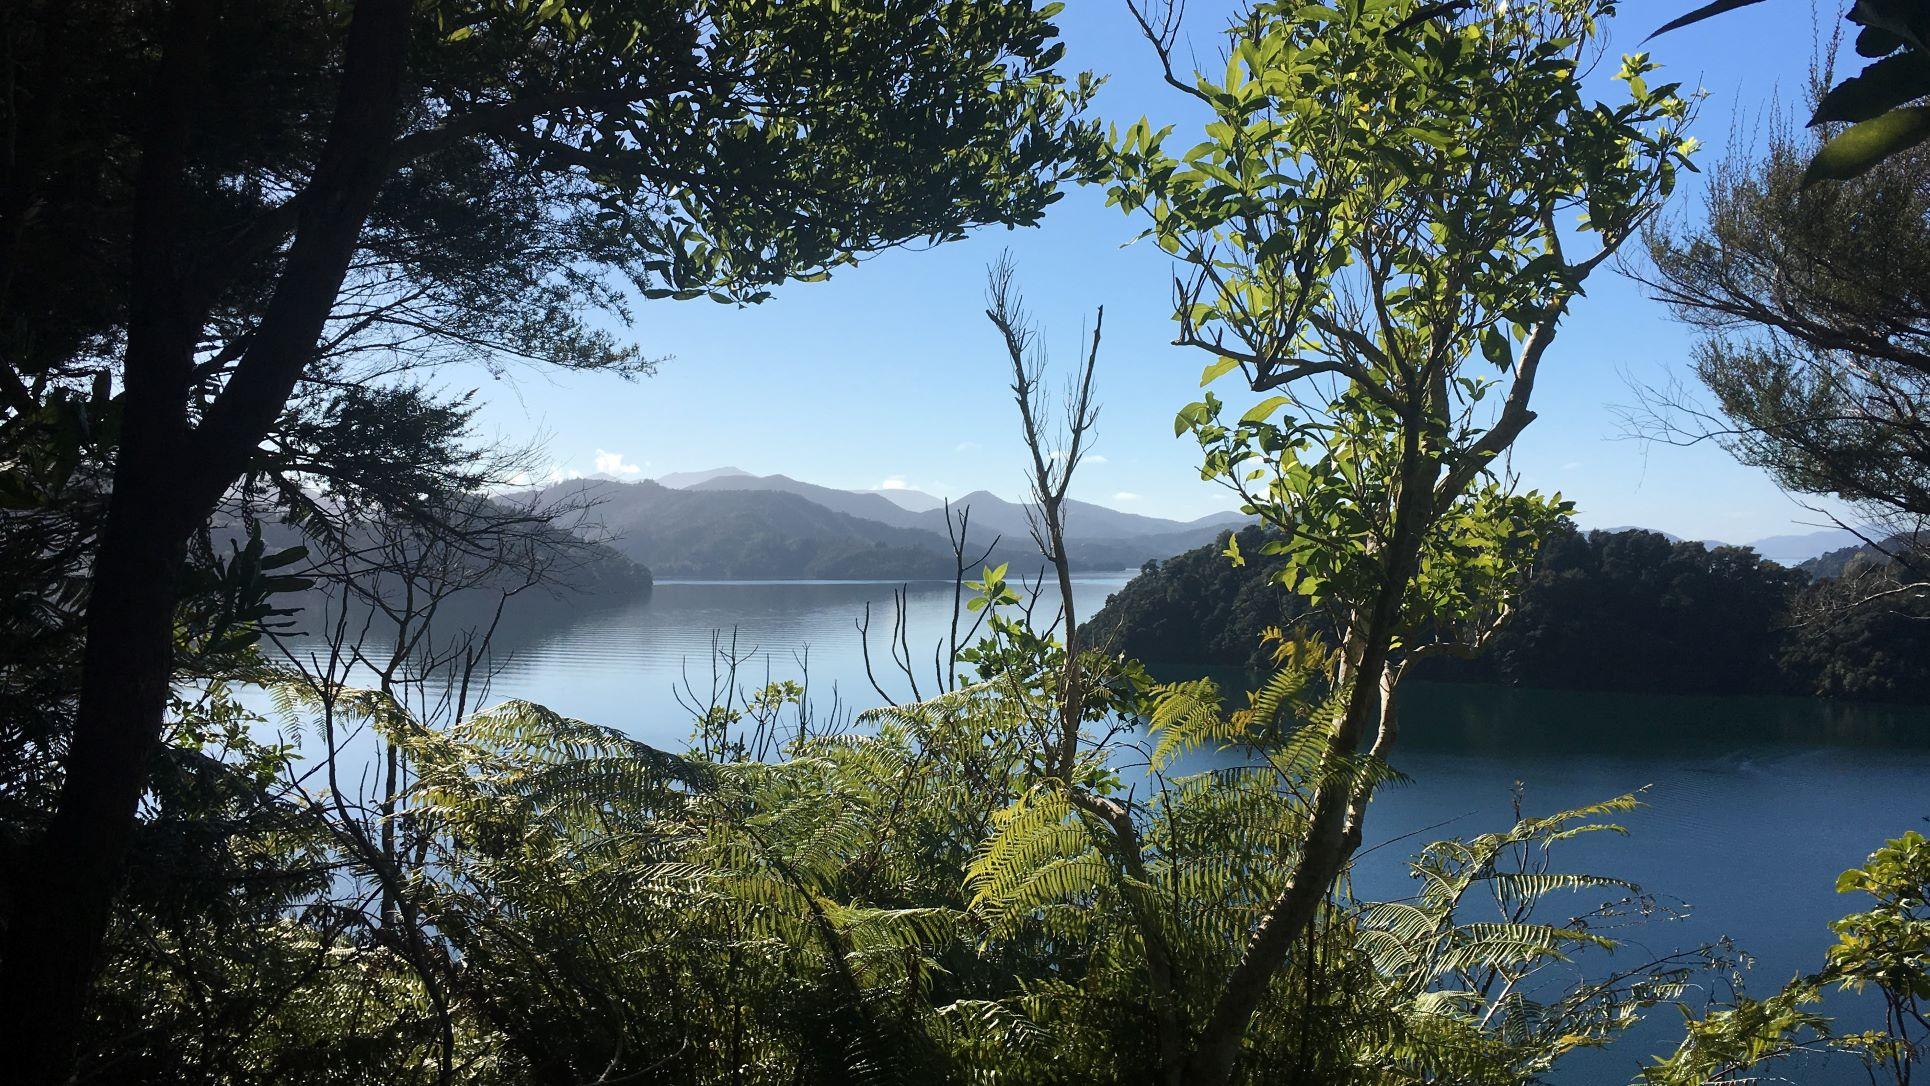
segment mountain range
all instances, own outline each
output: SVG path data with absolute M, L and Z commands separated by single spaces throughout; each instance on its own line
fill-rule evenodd
M 546 496 L 589 507 L 569 525 L 581 534 L 597 537 L 660 579 L 950 579 L 957 570 L 947 518 L 968 516 L 967 572 L 976 572 L 980 562 L 1011 562 L 1015 574 L 1032 574 L 1041 564 L 1027 521 L 1028 506 L 981 490 L 947 500 L 911 489 L 847 490 L 819 485 L 781 474 L 755 475 L 732 466 L 632 481 L 601 475 L 555 483 Z M 1075 570 L 1128 570 L 1213 542 L 1222 531 L 1249 523 L 1250 518 L 1230 511 L 1182 522 L 1074 500 L 1066 508 L 1066 547 Z M 1790 566 L 1844 546 L 1848 532 L 1836 530 L 1761 539 L 1749 544 L 1763 555 Z
M 650 569 L 658 578 L 787 579 L 951 578 L 956 567 L 943 501 L 915 491 L 851 491 L 825 487 L 780 475 L 756 476 L 729 467 L 633 482 L 597 477 L 557 483 L 546 496 L 591 506 L 572 526 L 585 533 L 603 536 L 619 552 Z M 1230 511 L 1186 522 L 1136 514 L 1071 500 L 1066 509 L 1067 551 L 1075 569 L 1128 569 L 1211 542 L 1223 530 L 1248 519 Z M 1012 562 L 1016 573 L 1038 564 L 1037 550 L 1030 539 L 1026 506 L 980 490 L 951 501 L 952 514 L 966 517 L 969 562 L 990 548 L 988 563 Z

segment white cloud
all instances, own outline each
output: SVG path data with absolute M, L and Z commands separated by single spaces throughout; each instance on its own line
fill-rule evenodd
M 583 478 L 582 472 L 574 468 L 565 470 L 561 465 L 552 465 L 549 471 L 545 481 L 549 483 L 555 483 L 573 479 Z
M 1126 491 L 1119 491 L 1113 496 L 1113 500 L 1119 502 L 1134 502 L 1140 500 L 1141 496 L 1135 493 Z
M 885 490 L 907 490 L 912 489 L 902 475 L 894 475 L 883 480 L 876 489 Z
M 1572 461 L 1566 463 L 1561 466 L 1561 470 L 1566 471 L 1570 471 L 1578 469 L 1584 466 L 1582 461 Z
M 970 441 L 966 441 L 955 445 L 955 453 L 969 453 L 978 451 L 981 447 L 978 442 Z
M 1081 462 L 1085 464 L 1104 464 L 1109 461 L 1101 454 L 1082 454 Z M 1048 453 L 1048 460 L 1055 462 L 1066 459 L 1068 454 L 1065 450 L 1056 450 Z
M 1108 463 L 1108 458 L 1100 454 L 1095 454 L 1085 457 L 1085 462 L 1092 464 L 1103 464 Z
M 599 448 L 595 456 L 595 470 L 599 473 L 615 475 L 640 475 L 642 470 L 640 465 L 624 462 L 624 454 L 608 452 Z

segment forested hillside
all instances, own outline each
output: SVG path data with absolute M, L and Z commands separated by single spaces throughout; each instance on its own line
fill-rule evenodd
M 1770 563 L 1747 548 L 1711 547 L 1638 529 L 1586 532 L 1567 526 L 1546 543 L 1510 617 L 1477 660 L 1436 659 L 1423 663 L 1416 677 L 1448 681 L 1481 681 L 1582 690 L 1715 694 L 1778 693 L 1914 701 L 1930 700 L 1930 612 L 1921 601 L 1849 610 L 1824 606 L 1843 590 L 1836 581 Z M 1281 561 L 1263 554 L 1265 535 L 1257 527 L 1239 534 L 1245 566 L 1235 567 L 1216 543 L 1148 566 L 1088 622 L 1089 637 L 1130 656 L 1150 661 L 1261 669 L 1267 659 L 1260 632 L 1270 626 L 1291 624 L 1308 610 L 1276 580 Z
M 778 476 L 721 475 L 678 490 L 647 481 L 625 483 L 595 478 L 559 484 L 546 491 L 545 498 L 587 506 L 573 522 L 663 578 L 767 579 L 949 579 L 958 572 L 944 509 L 910 512 L 877 495 L 834 490 Z M 1190 525 L 1080 504 L 1068 521 L 1085 527 L 1067 534 L 1068 555 L 1075 570 L 1132 569 L 1150 558 L 1198 545 L 1222 530 L 1223 516 Z M 968 559 L 1014 564 L 1014 570 L 1036 571 L 1042 563 L 1024 521 L 1024 506 L 978 492 L 953 504 L 953 516 L 969 511 Z
M 467 535 L 464 560 L 468 572 L 446 574 L 444 579 L 463 582 L 436 604 L 445 627 L 490 623 L 500 602 L 504 619 L 512 624 L 550 619 L 590 608 L 617 606 L 649 594 L 655 584 L 652 571 L 599 539 L 583 538 L 548 522 L 549 511 L 512 508 L 485 499 L 470 504 L 471 516 L 454 524 Z M 311 583 L 306 589 L 282 596 L 280 607 L 294 614 L 298 626 L 311 629 L 337 613 L 341 600 L 359 598 L 358 612 L 373 601 L 407 593 L 424 560 L 444 561 L 432 536 L 422 527 L 384 520 L 303 528 L 279 519 L 243 521 L 239 516 L 225 515 L 210 527 L 208 543 L 215 556 L 228 556 L 249 547 L 251 529 L 267 552 L 303 552 L 279 571 Z

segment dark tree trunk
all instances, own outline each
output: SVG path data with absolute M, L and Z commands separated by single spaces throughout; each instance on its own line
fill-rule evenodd
M 0 1014 L 11 1037 L 4 1057 L 21 1084 L 57 1083 L 68 1077 L 90 986 L 159 732 L 171 677 L 174 609 L 185 550 L 180 504 L 164 465 L 175 464 L 180 445 L 129 420 L 111 509 L 96 561 L 83 668 L 83 683 L 58 811 L 36 848 L 16 892 L 6 938 Z
M 68 1079 L 90 985 L 162 718 L 172 669 L 174 607 L 189 529 L 176 479 L 188 438 L 187 390 L 200 323 L 180 258 L 180 212 L 196 102 L 205 74 L 210 5 L 202 0 L 185 0 L 175 6 L 148 110 L 136 196 L 127 348 L 124 357 L 123 434 L 107 516 L 95 557 L 78 706 L 57 811 L 15 883 L 0 969 L 0 1046 L 18 1082 L 34 1086 Z
M 192 242 L 179 236 L 183 192 L 215 0 L 177 0 L 156 83 L 137 190 L 122 432 L 106 523 L 95 559 L 80 696 L 58 809 L 15 884 L 0 967 L 0 1059 L 23 1086 L 61 1083 L 71 1078 L 87 1000 L 162 724 L 173 670 L 174 619 L 188 538 L 244 470 L 311 360 L 376 196 L 389 171 L 408 43 L 409 0 L 357 0 L 347 37 L 341 86 L 324 151 L 310 183 L 275 293 L 234 373 L 197 428 L 189 429 L 190 379 L 212 285 L 222 273 L 196 261 Z

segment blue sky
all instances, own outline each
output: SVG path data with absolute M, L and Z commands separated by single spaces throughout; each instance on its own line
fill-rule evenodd
M 1140 512 L 1188 519 L 1233 505 L 1223 490 L 1198 478 L 1196 445 L 1172 436 L 1173 411 L 1197 396 L 1202 357 L 1170 345 L 1170 277 L 1167 257 L 1150 245 L 1123 247 L 1138 227 L 1105 204 L 1100 189 L 1070 191 L 1036 230 L 989 230 L 935 250 L 890 252 L 821 284 L 788 286 L 763 305 L 740 309 L 707 302 L 640 302 L 628 336 L 663 363 L 657 375 L 630 383 L 601 375 L 527 373 L 482 389 L 484 431 L 519 441 L 541 436 L 557 469 L 636 478 L 727 465 L 850 489 L 902 484 L 943 495 L 984 488 L 1015 498 L 1023 488 L 1017 429 L 997 340 L 981 312 L 984 266 L 1008 248 L 1055 357 L 1071 363 L 1097 306 L 1107 308 L 1099 381 L 1103 406 L 1095 460 L 1082 469 L 1076 496 Z M 1714 447 L 1676 448 L 1626 440 L 1613 407 L 1631 402 L 1630 382 L 1660 383 L 1683 374 L 1690 337 L 1633 284 L 1604 270 L 1575 308 L 1536 388 L 1539 420 L 1522 436 L 1512 462 L 1526 484 L 1572 497 L 1587 526 L 1641 524 L 1691 537 L 1742 541 L 1813 526 L 1820 518 Z M 1799 101 L 1817 23 L 1827 32 L 1838 13 L 1794 0 L 1773 0 L 1649 43 L 1667 78 L 1708 91 L 1696 130 L 1712 163 L 1734 142 L 1757 143 L 1775 95 Z M 1146 114 L 1157 124 L 1184 118 L 1183 98 L 1158 83 L 1152 58 L 1120 0 L 1072 0 L 1060 18 L 1069 64 L 1109 76 L 1097 109 L 1122 125 Z M 1693 0 L 1636 0 L 1616 19 L 1601 80 L 1656 26 L 1693 5 Z M 1235 5 L 1227 0 L 1192 0 L 1186 26 L 1205 67 L 1215 71 L 1214 33 Z M 1674 210 L 1693 214 L 1700 192 L 1691 176 L 1678 191 Z

